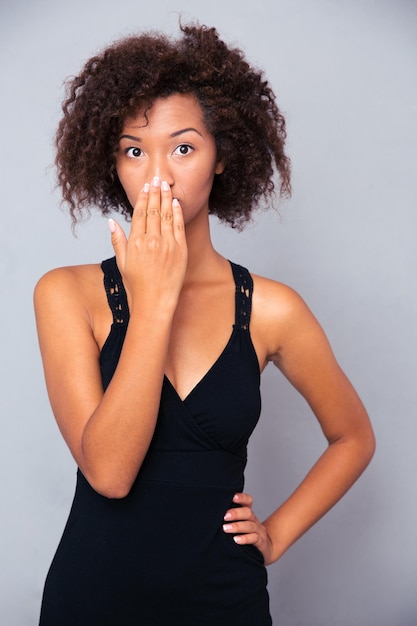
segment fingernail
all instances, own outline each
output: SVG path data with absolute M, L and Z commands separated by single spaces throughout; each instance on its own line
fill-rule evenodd
M 174 198 L 172 202 L 173 207 L 179 207 L 180 205 L 179 201 L 177 200 L 179 199 Z
M 231 513 L 226 513 L 224 516 L 224 520 L 230 520 L 232 517 Z
M 108 220 L 108 224 L 110 232 L 113 233 L 115 232 L 116 228 L 116 227 L 115 223 L 113 219 L 109 218 Z
M 169 191 L 170 187 L 170 186 L 167 181 L 162 181 L 161 185 L 162 189 L 162 190 L 167 191 Z
M 160 178 L 156 176 L 152 179 L 152 185 L 155 187 L 159 187 L 161 183 Z
M 150 187 L 149 183 L 145 183 L 143 189 L 143 190 L 145 193 L 149 192 Z
M 233 538 L 234 541 L 239 544 L 240 543 L 242 542 L 242 537 L 239 535 L 235 535 Z
M 231 531 L 233 528 L 231 524 L 224 524 L 223 526 L 223 530 L 227 532 L 227 531 Z

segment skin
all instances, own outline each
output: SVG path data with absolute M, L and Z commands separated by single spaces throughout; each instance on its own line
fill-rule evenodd
M 125 121 L 116 158 L 117 173 L 134 210 L 129 238 L 116 222 L 110 221 L 112 243 L 128 296 L 130 320 L 118 366 L 107 390 L 103 393 L 98 358 L 112 323 L 99 264 L 56 269 L 43 276 L 35 289 L 35 309 L 48 393 L 57 423 L 81 471 L 96 491 L 112 499 L 127 496 L 144 459 L 155 428 L 164 373 L 184 399 L 212 366 L 228 341 L 234 321 L 234 285 L 228 261 L 216 252 L 211 242 L 208 215 L 208 200 L 214 176 L 228 166 L 217 159 L 214 138 L 206 129 L 199 104 L 192 96 L 176 95 L 155 101 L 145 120 L 142 111 Z M 261 370 L 272 361 L 307 400 L 328 442 L 326 450 L 293 494 L 262 523 L 255 515 L 250 494 L 236 493 L 234 501 L 242 506 L 225 511 L 223 531 L 232 534 L 238 544 L 255 544 L 268 564 L 273 562 L 344 495 L 365 468 L 374 453 L 374 437 L 365 408 L 337 363 L 322 329 L 300 296 L 287 286 L 255 275 L 251 334 Z

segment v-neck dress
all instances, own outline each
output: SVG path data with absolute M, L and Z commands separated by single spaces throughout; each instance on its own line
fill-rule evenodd
M 260 551 L 253 545 L 238 545 L 222 528 L 224 514 L 232 505 L 233 494 L 243 490 L 248 440 L 260 416 L 259 365 L 249 332 L 253 282 L 247 270 L 231 262 L 235 286 L 235 320 L 228 343 L 214 364 L 183 401 L 168 378 L 164 376 L 157 424 L 149 449 L 129 494 L 121 499 L 109 499 L 96 493 L 78 468 L 76 491 L 67 523 L 45 583 L 40 622 L 41 626 L 267 626 L 271 624 L 266 571 Z M 129 319 L 128 303 L 121 276 L 114 257 L 103 262 L 104 284 L 113 317 L 113 324 L 100 356 L 103 389 L 107 387 L 115 371 L 123 344 Z

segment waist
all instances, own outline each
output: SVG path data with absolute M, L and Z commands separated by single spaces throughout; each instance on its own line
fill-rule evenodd
M 150 481 L 181 484 L 185 485 L 216 486 L 238 486 L 243 484 L 243 474 L 246 464 L 246 457 L 241 457 L 224 450 L 172 451 L 150 449 L 147 454 L 137 476 L 137 481 Z

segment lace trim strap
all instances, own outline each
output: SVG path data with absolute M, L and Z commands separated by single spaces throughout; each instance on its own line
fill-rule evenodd
M 242 330 L 249 330 L 250 319 L 252 306 L 253 282 L 251 275 L 247 269 L 239 265 L 230 262 L 236 287 L 235 298 L 235 325 Z
M 103 277 L 104 285 L 110 309 L 111 309 L 113 317 L 113 323 L 118 324 L 127 325 L 129 318 L 129 312 L 126 292 L 123 284 L 121 275 L 117 265 L 115 257 L 113 257 L 102 262 L 101 267 L 103 271 Z

